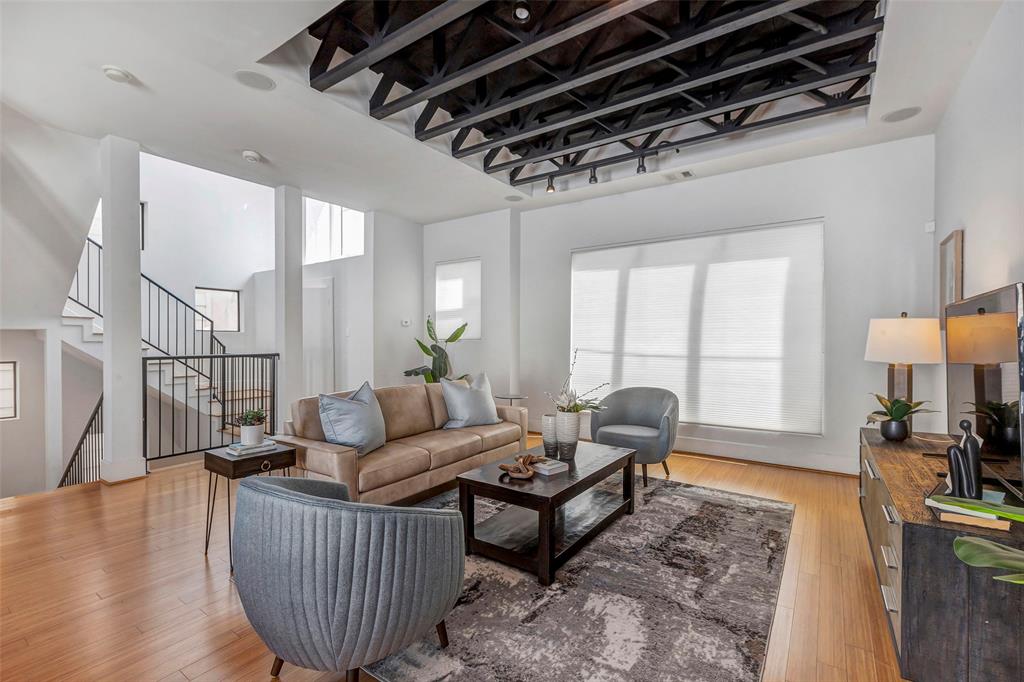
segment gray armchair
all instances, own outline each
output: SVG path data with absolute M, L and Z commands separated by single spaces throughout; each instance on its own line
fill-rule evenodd
M 644 487 L 648 484 L 648 464 L 661 463 L 667 476 L 671 474 L 666 459 L 673 449 L 678 428 L 679 415 L 678 400 L 674 393 L 665 389 L 648 387 L 630 387 L 612 392 L 600 402 L 604 409 L 592 411 L 590 419 L 592 440 L 597 443 L 636 449 L 635 462 L 641 464 Z
M 276 657 L 270 675 L 277 677 L 284 661 L 302 667 L 331 672 L 346 671 L 349 682 L 358 681 L 359 669 L 405 648 L 436 627 L 442 647 L 448 644 L 443 620 L 461 594 L 464 569 L 464 545 L 461 515 L 458 511 L 389 507 L 349 502 L 346 485 L 301 478 L 253 477 L 240 482 L 233 545 L 236 585 L 245 613 L 256 632 Z

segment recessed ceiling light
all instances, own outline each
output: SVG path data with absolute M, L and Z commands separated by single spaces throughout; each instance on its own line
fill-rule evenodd
M 118 83 L 127 83 L 133 81 L 134 79 L 133 75 L 125 69 L 112 65 L 105 65 L 101 67 L 101 69 L 104 75 L 111 80 Z
M 918 115 L 921 111 L 921 107 L 914 106 L 899 109 L 889 112 L 881 117 L 883 121 L 890 123 L 898 122 L 906 120 Z
M 276 89 L 276 82 L 267 76 L 257 72 L 246 70 L 238 70 L 234 75 L 237 81 L 246 86 L 257 90 L 266 91 L 270 91 Z
M 246 150 L 242 152 L 242 156 L 244 160 L 250 163 L 260 163 L 263 159 L 262 155 L 259 152 L 251 150 Z
M 504 197 L 505 200 L 511 202 L 517 202 L 522 201 L 523 197 L 516 195 L 511 195 Z

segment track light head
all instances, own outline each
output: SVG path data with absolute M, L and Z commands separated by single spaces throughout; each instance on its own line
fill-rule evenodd
M 546 189 L 546 193 L 554 193 L 555 189 L 553 181 L 553 176 L 549 176 L 547 185 Z
M 637 170 L 637 174 L 644 174 L 647 170 L 644 161 L 644 157 L 640 155 L 638 162 Z
M 589 184 L 597 184 L 598 180 L 596 174 L 596 168 L 592 167 L 590 170 Z
M 515 21 L 520 24 L 525 24 L 531 19 L 531 10 L 529 4 L 526 0 L 517 0 L 513 6 L 512 14 Z

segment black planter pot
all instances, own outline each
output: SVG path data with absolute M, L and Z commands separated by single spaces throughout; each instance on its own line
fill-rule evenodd
M 1018 445 L 1020 441 L 1020 427 L 1002 427 L 1001 434 L 1004 442 L 1011 445 Z
M 880 423 L 880 430 L 882 437 L 887 440 L 897 442 L 905 440 L 909 434 L 909 427 L 907 421 L 898 421 L 888 420 Z

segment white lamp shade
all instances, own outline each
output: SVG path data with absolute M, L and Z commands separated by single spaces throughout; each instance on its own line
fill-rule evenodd
M 938 318 L 909 318 L 870 319 L 865 355 L 865 361 L 881 362 L 895 364 L 937 364 L 942 362 L 942 353 Z
M 1016 313 L 990 313 L 989 314 L 958 317 L 947 317 L 947 345 L 950 363 L 974 364 L 985 365 L 1017 362 L 1018 358 L 1017 342 L 1018 338 Z

